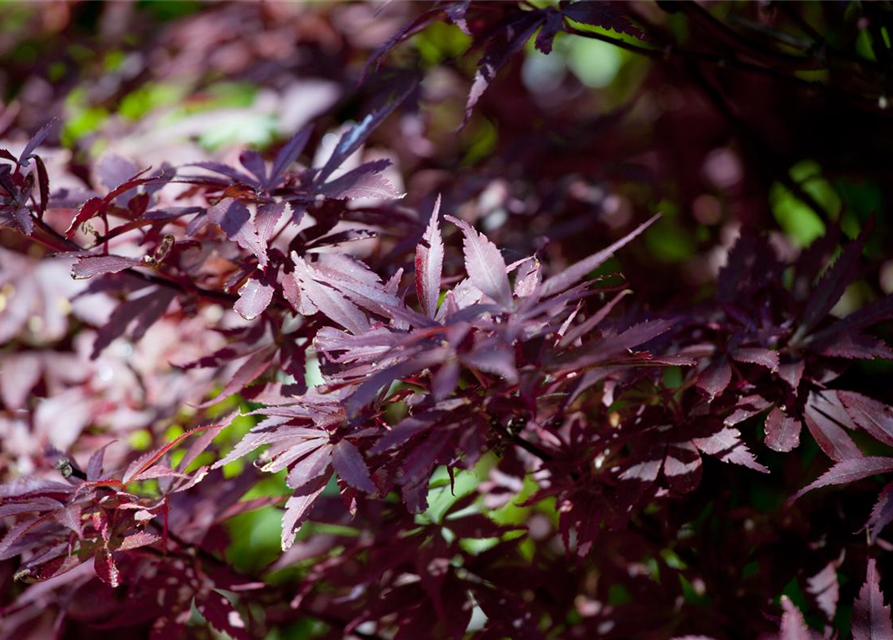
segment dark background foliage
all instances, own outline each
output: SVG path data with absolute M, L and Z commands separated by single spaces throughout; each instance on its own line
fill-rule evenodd
M 177 3 L 171 2 L 0 4 L 0 480 L 0 637 L 469 638 L 893 638 L 881 593 L 893 571 L 886 526 L 893 517 L 890 318 L 893 314 L 893 227 L 889 221 L 893 12 L 886 2 Z

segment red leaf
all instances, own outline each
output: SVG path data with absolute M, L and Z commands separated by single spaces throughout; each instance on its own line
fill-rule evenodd
M 153 544 L 161 540 L 161 537 L 156 535 L 144 532 L 138 532 L 125 537 L 118 546 L 116 550 L 123 551 L 130 550 Z
M 115 588 L 120 585 L 120 575 L 111 553 L 107 547 L 99 547 L 94 556 L 94 569 L 98 578 L 111 587 Z
M 214 629 L 229 636 L 235 640 L 249 640 L 251 636 L 247 632 L 246 624 L 240 613 L 235 609 L 228 599 L 216 591 L 212 591 L 203 598 L 196 600 L 196 607 L 201 614 Z

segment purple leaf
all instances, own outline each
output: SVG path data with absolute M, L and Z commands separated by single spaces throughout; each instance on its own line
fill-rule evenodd
M 799 386 L 803 374 L 805 369 L 805 364 L 803 360 L 797 360 L 793 362 L 780 364 L 778 370 L 778 376 L 790 386 L 792 390 L 796 391 Z
M 184 166 L 201 168 L 227 177 L 237 183 L 241 183 L 251 185 L 257 185 L 256 181 L 248 175 L 239 171 L 233 167 L 217 162 L 206 161 L 204 162 L 191 163 Z
M 819 331 L 810 336 L 810 344 L 813 348 L 829 343 L 839 334 L 856 331 L 873 325 L 881 321 L 893 317 L 893 294 L 889 294 L 864 306 L 860 309 L 839 320 L 825 329 Z
M 350 128 L 339 140 L 332 155 L 320 171 L 316 177 L 317 182 L 323 182 L 330 175 L 367 140 L 373 131 L 402 103 L 415 87 L 414 82 L 388 104 L 369 114 L 361 121 Z
M 537 35 L 535 42 L 536 49 L 547 55 L 551 53 L 555 35 L 562 30 L 563 24 L 562 13 L 550 7 L 546 11 L 545 22 Z
M 846 411 L 855 423 L 874 438 L 888 445 L 893 446 L 893 407 L 858 393 L 850 391 L 837 391 L 836 394 L 844 406 Z
M 372 402 L 382 389 L 403 377 L 417 373 L 442 362 L 448 353 L 447 348 L 437 348 L 415 356 L 392 367 L 384 369 L 365 379 L 349 399 L 346 404 L 348 415 L 354 415 L 367 405 Z
M 232 394 L 240 392 L 243 388 L 259 377 L 273 364 L 272 357 L 278 349 L 278 345 L 272 344 L 255 351 L 237 370 L 218 396 L 208 400 L 199 407 L 204 408 L 216 404 Z
M 81 225 L 96 216 L 105 214 L 111 204 L 118 196 L 134 189 L 138 186 L 158 181 L 159 175 L 144 178 L 140 177 L 150 169 L 146 168 L 113 189 L 102 198 L 90 198 L 83 205 L 73 219 L 65 233 L 65 238 L 72 239 Z
M 517 53 L 521 51 L 526 43 L 546 19 L 545 13 L 540 11 L 531 11 L 511 16 L 490 40 L 478 64 L 479 67 L 468 96 L 462 128 L 468 123 L 473 109 L 500 69 L 508 63 Z
M 287 550 L 293 545 L 295 534 L 308 516 L 317 498 L 325 488 L 330 474 L 326 474 L 319 482 L 298 492 L 286 502 L 282 523 L 282 531 L 281 544 L 283 552 Z
M 438 223 L 440 213 L 441 195 L 437 196 L 425 233 L 416 248 L 415 263 L 415 280 L 418 299 L 423 312 L 430 318 L 435 318 L 440 291 L 444 253 L 444 247 Z
M 311 452 L 297 462 L 288 474 L 286 484 L 290 487 L 297 490 L 316 480 L 328 471 L 332 458 L 333 447 L 327 444 L 321 439 L 307 441 L 302 445 L 306 449 L 312 449 Z M 302 447 L 300 446 L 289 450 L 288 457 L 292 456 Z M 276 467 L 264 470 L 275 471 L 282 465 L 281 461 L 277 461 Z
M 726 389 L 731 381 L 732 374 L 732 370 L 727 357 L 723 355 L 713 362 L 703 371 L 699 373 L 696 385 L 698 389 L 702 390 L 709 396 L 710 400 L 714 399 Z
M 813 640 L 813 635 L 807 626 L 801 612 L 790 600 L 787 596 L 783 595 L 781 601 L 784 611 L 781 622 L 779 640 Z
M 847 484 L 875 475 L 893 471 L 893 457 L 864 457 L 862 458 L 851 458 L 838 462 L 815 481 L 803 488 L 795 494 L 792 500 L 796 500 L 806 493 L 815 489 L 831 485 Z
M 774 407 L 765 420 L 766 445 L 777 452 L 788 452 L 799 446 L 800 433 L 802 426 L 801 421 L 788 415 L 780 408 Z
M 292 256 L 295 267 L 295 275 L 298 280 L 302 296 L 306 296 L 318 310 L 331 320 L 351 331 L 355 335 L 359 335 L 369 330 L 369 322 L 365 315 L 351 302 L 334 289 L 316 282 L 310 266 L 294 252 Z
M 659 213 L 622 238 L 606 248 L 569 267 L 557 275 L 545 281 L 542 286 L 541 293 L 543 297 L 560 293 L 574 285 L 613 256 L 615 252 L 630 242 L 642 233 L 660 217 Z
M 444 217 L 460 228 L 464 235 L 464 250 L 466 271 L 475 287 L 505 309 L 511 309 L 513 304 L 512 292 L 506 272 L 506 264 L 500 252 L 492 242 L 465 222 L 450 216 Z
M 370 450 L 370 455 L 376 455 L 399 446 L 407 442 L 413 437 L 431 428 L 435 424 L 435 419 L 430 413 L 419 416 L 407 418 L 403 420 L 386 433 Z
M 272 300 L 275 289 L 273 285 L 269 282 L 270 278 L 263 274 L 259 276 L 252 276 L 239 290 L 239 297 L 234 306 L 235 311 L 246 320 L 253 320 L 266 310 Z
M 291 138 L 279 151 L 271 167 L 269 181 L 266 188 L 272 188 L 278 185 L 285 172 L 297 159 L 305 147 L 308 141 L 313 129 L 312 125 L 307 125 Z
M 842 296 L 846 288 L 857 275 L 858 261 L 866 241 L 873 228 L 873 222 L 865 226 L 857 239 L 847 245 L 834 263 L 825 272 L 819 281 L 812 289 L 812 293 L 801 315 L 799 325 L 791 340 L 791 344 L 798 344 L 823 319 Z
M 105 451 L 110 445 L 115 443 L 117 440 L 113 440 L 94 452 L 88 461 L 86 474 L 88 481 L 94 481 L 100 479 L 103 474 L 103 463 Z
M 880 577 L 876 571 L 876 559 L 872 558 L 868 562 L 866 580 L 861 589 L 854 605 L 851 624 L 852 628 L 853 640 L 886 640 L 893 637 L 893 624 L 890 606 L 884 604 L 884 598 L 880 588 Z
M 756 364 L 764 367 L 774 372 L 779 368 L 779 355 L 777 351 L 761 348 L 739 348 L 730 353 L 731 359 L 741 362 Z
M 518 268 L 514 288 L 514 292 L 517 297 L 522 298 L 533 295 L 542 282 L 541 266 L 540 262 L 534 255 L 528 259 Z
M 260 153 L 254 150 L 245 150 L 240 155 L 239 160 L 243 167 L 249 171 L 257 180 L 261 184 L 267 184 L 266 167 L 263 158 Z
M 221 431 L 230 425 L 234 419 L 238 416 L 238 412 L 233 412 L 222 420 L 219 424 L 208 426 L 198 437 L 194 438 L 182 459 L 178 463 L 177 468 L 183 473 L 212 442 L 217 437 Z
M 281 218 L 283 213 L 289 209 L 288 203 L 279 202 L 279 203 L 264 205 L 258 207 L 255 223 L 258 237 L 263 245 L 268 245 Z
M 54 512 L 55 519 L 64 526 L 74 532 L 81 539 L 83 539 L 82 529 L 81 525 L 82 515 L 81 505 L 77 504 L 73 504 Z
M 758 414 L 764 411 L 772 405 L 760 395 L 749 395 L 739 399 L 734 412 L 729 415 L 724 421 L 725 426 L 733 426 Z
M 27 167 L 29 159 L 33 156 L 33 152 L 45 141 L 53 127 L 56 125 L 57 121 L 54 117 L 48 122 L 30 139 L 21 152 L 19 159 L 19 164 Z
M 806 425 L 820 447 L 832 460 L 841 461 L 850 458 L 858 458 L 862 456 L 861 451 L 843 429 L 841 424 L 851 428 L 849 417 L 839 404 L 839 400 L 834 395 L 834 400 L 837 404 L 832 402 L 822 394 L 815 392 L 810 392 L 804 414 Z
M 377 493 L 377 489 L 371 478 L 363 457 L 355 445 L 347 440 L 342 440 L 333 448 L 332 463 L 336 472 L 349 485 L 368 494 Z
M 229 239 L 236 242 L 242 248 L 249 251 L 257 257 L 260 264 L 265 267 L 268 261 L 265 244 L 261 240 L 252 222 L 250 212 L 243 204 L 231 198 L 227 198 L 208 209 L 208 219 L 219 226 Z
M 865 526 L 868 530 L 870 541 L 874 544 L 879 534 L 893 519 L 893 481 L 885 486 L 879 495 L 876 503 L 873 508 L 869 519 Z
M 105 255 L 103 256 L 86 256 L 80 257 L 74 265 L 71 272 L 73 278 L 78 279 L 86 279 L 101 275 L 112 273 L 116 273 L 143 264 L 141 260 L 119 256 L 111 255 Z
M 481 345 L 481 347 L 462 356 L 462 362 L 472 368 L 487 373 L 496 374 L 503 378 L 510 384 L 515 384 L 519 381 L 513 353 L 506 348 L 493 345 Z
M 381 159 L 363 164 L 356 168 L 333 180 L 317 186 L 315 191 L 331 199 L 357 199 L 361 198 L 384 199 L 392 199 L 397 198 L 401 195 L 380 172 L 391 165 L 391 160 Z
M 22 233 L 30 236 L 33 231 L 33 221 L 30 210 L 26 207 L 13 204 L 12 207 L 13 217 Z
M 698 449 L 707 454 L 716 456 L 725 462 L 741 465 L 763 473 L 769 473 L 768 469 L 756 461 L 753 455 L 740 439 L 740 433 L 737 429 L 730 427 L 724 427 L 721 431 L 704 438 L 696 438 L 692 441 Z
M 830 562 L 817 574 L 807 579 L 807 590 L 815 599 L 819 607 L 826 616 L 829 622 L 833 621 L 837 608 L 839 597 L 839 586 L 837 570 L 841 563 L 837 560 Z

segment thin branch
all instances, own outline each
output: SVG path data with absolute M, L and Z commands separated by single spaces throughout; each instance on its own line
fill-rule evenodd
M 627 51 L 656 60 L 665 60 L 675 57 L 711 64 L 723 68 L 731 68 L 785 82 L 809 90 L 821 90 L 840 95 L 851 100 L 863 108 L 876 112 L 885 112 L 879 107 L 877 98 L 872 98 L 844 89 L 815 81 L 811 81 L 779 72 L 774 69 L 749 63 L 732 56 L 724 56 L 679 48 L 674 45 L 669 45 L 663 49 L 656 49 L 631 43 L 619 38 L 599 33 L 580 30 L 568 24 L 566 31 L 572 34 L 609 43 Z
M 207 299 L 233 304 L 239 297 L 222 291 L 215 291 L 196 286 L 187 286 L 176 280 L 157 274 L 146 273 L 129 267 L 122 272 L 153 284 L 176 290 L 183 293 L 191 293 Z M 61 235 L 45 222 L 35 217 L 34 224 L 42 231 L 46 238 L 42 238 L 37 235 L 32 235 L 31 238 L 56 252 L 85 251 L 81 246 Z

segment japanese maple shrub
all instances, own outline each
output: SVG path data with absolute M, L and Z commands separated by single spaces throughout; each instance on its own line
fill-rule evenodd
M 207 626 L 236 639 L 278 637 L 286 627 L 310 637 L 501 639 L 817 637 L 893 638 L 877 566 L 891 546 L 881 536 L 893 518 L 893 409 L 846 376 L 853 361 L 893 358 L 878 329 L 893 316 L 893 296 L 880 297 L 843 316 L 834 309 L 862 274 L 874 218 L 845 240 L 837 223 L 801 252 L 785 251 L 769 233 L 744 225 L 725 256 L 709 296 L 650 303 L 614 267 L 632 260 L 661 215 L 623 224 L 619 237 L 593 237 L 587 255 L 554 269 L 548 251 L 506 252 L 463 216 L 461 188 L 433 189 L 417 198 L 424 206 L 402 206 L 389 158 L 357 158 L 378 129 L 418 102 L 422 88 L 415 74 L 395 74 L 380 90 L 375 108 L 331 137 L 312 123 L 265 151 L 243 149 L 236 163 L 206 161 L 152 168 L 109 154 L 94 168 L 99 180 L 86 191 L 57 187 L 43 154 L 57 124 L 49 122 L 18 151 L 0 149 L 0 214 L 5 227 L 0 272 L 7 309 L 0 395 L 11 426 L 27 435 L 81 418 L 65 452 L 43 445 L 3 444 L 31 467 L 15 475 L 6 459 L 0 502 L 5 587 L 0 638 L 142 633 L 154 638 L 211 637 Z M 371 56 L 369 74 L 404 40 L 436 20 L 451 22 L 483 50 L 463 115 L 467 124 L 489 84 L 530 39 L 546 54 L 560 32 L 585 37 L 575 23 L 648 40 L 629 12 L 612 3 L 472 6 L 468 2 L 428 6 Z M 277 514 L 282 526 L 278 552 L 249 564 L 233 556 L 239 521 L 249 513 Z M 832 485 L 865 486 L 875 505 L 832 505 L 847 516 L 821 540 L 802 540 L 802 523 L 825 514 L 816 490 Z M 761 511 L 742 499 L 781 477 L 798 489 Z M 50 345 L 25 340 L 35 305 L 60 327 Z M 67 264 L 77 286 L 63 295 L 73 319 L 52 316 L 63 281 L 43 270 Z M 849 589 L 837 573 L 855 560 L 861 589 Z M 149 428 L 152 447 L 133 440 L 136 429 Z M 92 303 L 108 310 L 99 321 L 81 308 Z

